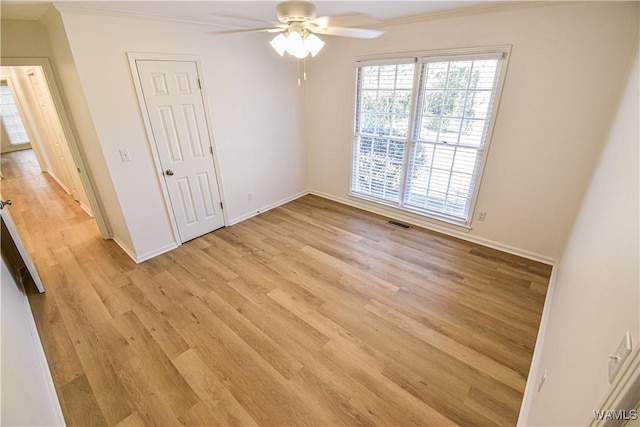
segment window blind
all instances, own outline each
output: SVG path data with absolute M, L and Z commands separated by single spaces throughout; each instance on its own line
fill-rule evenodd
M 24 144 L 30 142 L 29 138 L 20 116 L 11 90 L 6 81 L 2 81 L 0 84 L 0 114 L 2 123 L 5 128 L 10 144 L 15 145 Z
M 360 64 L 357 68 L 355 126 L 351 193 L 356 196 L 367 197 L 411 211 L 465 225 L 469 222 L 481 170 L 484 163 L 488 136 L 494 116 L 504 51 L 456 55 L 424 56 L 395 64 L 386 61 Z
M 354 143 L 352 188 L 354 192 L 392 202 L 399 202 L 402 194 L 403 176 L 411 110 L 414 67 L 413 63 L 365 66 L 357 68 L 357 96 L 355 120 L 355 139 Z

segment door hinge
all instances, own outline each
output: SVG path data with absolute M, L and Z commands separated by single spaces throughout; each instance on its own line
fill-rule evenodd
M 209 150 L 211 155 L 213 155 L 213 151 L 212 146 L 208 147 L 211 149 Z
M 223 209 L 224 209 L 223 204 L 223 202 L 220 202 L 220 208 Z
M 201 83 L 200 79 L 197 79 L 198 88 L 201 89 Z

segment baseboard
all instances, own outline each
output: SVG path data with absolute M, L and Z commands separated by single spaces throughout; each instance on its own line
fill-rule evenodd
M 535 261 L 550 265 L 555 265 L 558 260 L 553 258 L 507 245 L 487 239 L 471 235 L 465 230 L 443 226 L 427 220 L 421 220 L 403 212 L 386 206 L 376 206 L 372 203 L 348 198 L 338 197 L 314 190 L 310 190 L 308 193 L 367 211 L 402 221 L 412 225 L 420 227 L 464 240 L 470 242 Z
M 137 258 L 134 251 L 132 250 L 117 237 L 111 234 L 110 238 L 135 262 L 138 263 Z
M 171 243 L 160 248 L 146 253 L 136 257 L 134 261 L 139 264 L 154 257 L 170 251 L 180 246 L 174 242 Z
M 237 217 L 232 220 L 229 220 L 229 226 L 234 225 L 258 215 L 267 211 L 275 208 L 290 202 L 306 195 L 310 193 L 305 190 L 283 199 L 268 205 L 244 215 Z
M 80 207 L 92 218 L 94 218 L 94 216 L 89 207 L 84 204 L 83 202 L 78 202 L 80 203 Z
M 174 242 L 159 248 L 153 250 L 141 255 L 136 255 L 134 251 L 132 250 L 119 239 L 115 236 L 112 235 L 110 238 L 137 264 L 139 264 L 154 257 L 162 254 L 174 249 L 180 245 Z
M 540 377 L 539 368 L 540 362 L 549 319 L 549 314 L 551 309 L 552 299 L 555 291 L 555 287 L 558 271 L 558 265 L 554 264 L 547 291 L 539 328 L 528 376 L 524 392 L 517 424 L 517 426 L 523 426 L 527 425 L 531 403 L 536 392 L 536 386 Z
M 0 153 L 1 154 L 9 153 L 17 151 L 32 149 L 32 147 L 30 143 L 26 143 L 26 144 L 13 145 L 8 147 L 3 147 L 1 152 Z
M 72 194 L 71 192 L 65 184 L 53 173 L 51 171 L 47 171 L 47 172 L 58 184 L 66 193 L 70 195 Z

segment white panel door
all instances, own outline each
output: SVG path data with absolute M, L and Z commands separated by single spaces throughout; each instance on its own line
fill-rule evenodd
M 206 121 L 203 101 L 199 84 L 196 62 L 188 61 L 135 60 L 154 140 L 181 241 L 184 242 L 225 226 L 221 210 L 221 200 L 214 165 L 210 139 Z
M 20 237 L 17 231 L 17 229 L 11 216 L 6 206 L 11 204 L 11 200 L 3 201 L 0 194 L 0 216 L 1 220 L 5 225 L 12 239 L 15 246 L 34 282 L 39 292 L 41 293 L 45 292 L 43 284 L 37 270 Z

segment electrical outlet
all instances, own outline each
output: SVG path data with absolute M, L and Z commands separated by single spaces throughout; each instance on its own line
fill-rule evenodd
M 250 192 L 248 193 L 247 194 L 247 199 L 248 201 L 252 201 L 253 197 L 252 193 Z
M 486 217 L 486 211 L 482 211 L 478 213 L 478 220 L 481 221 L 485 221 Z
M 625 335 L 613 354 L 609 356 L 608 372 L 609 382 L 612 383 L 615 377 L 619 371 L 624 362 L 632 350 L 632 346 L 631 335 L 630 331 L 626 331 Z

